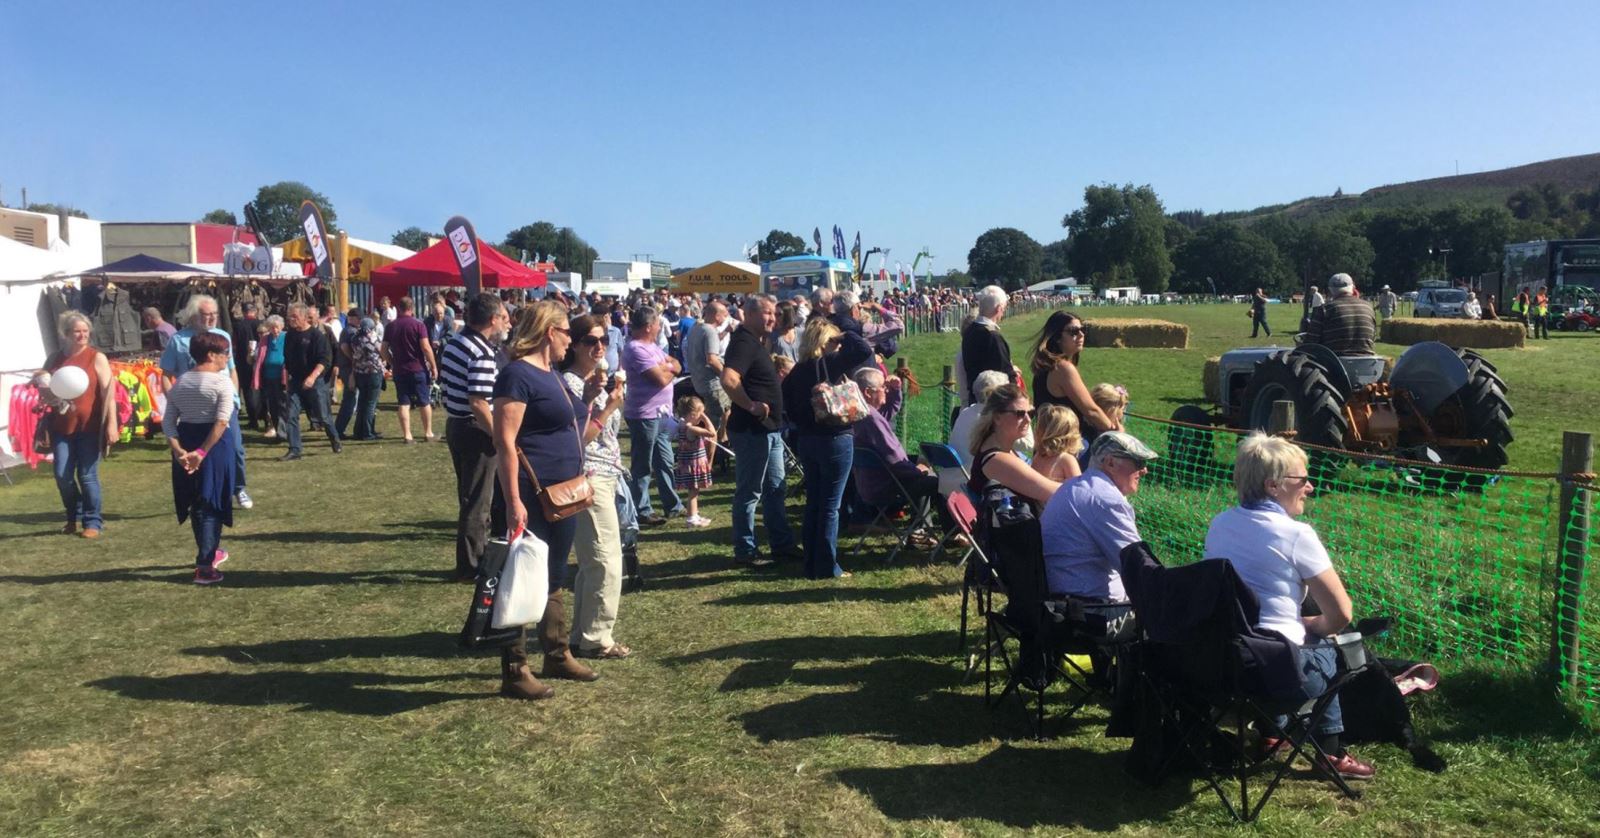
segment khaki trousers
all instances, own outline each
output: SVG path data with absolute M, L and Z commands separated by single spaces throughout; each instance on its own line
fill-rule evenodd
M 618 476 L 611 474 L 596 474 L 588 478 L 596 502 L 577 517 L 577 531 L 574 549 L 578 571 L 574 581 L 571 645 L 581 651 L 598 651 L 614 644 L 612 631 L 616 621 L 622 591 L 622 554 L 621 533 L 615 498 Z

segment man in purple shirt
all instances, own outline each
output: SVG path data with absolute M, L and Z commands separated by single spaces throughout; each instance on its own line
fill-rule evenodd
M 1132 435 L 1122 432 L 1101 433 L 1091 445 L 1088 470 L 1062 485 L 1047 503 L 1040 520 L 1049 591 L 1054 595 L 1066 595 L 1104 602 L 1125 602 L 1127 598 L 1120 576 L 1120 552 L 1128 545 L 1142 540 L 1136 527 L 1134 511 L 1127 498 L 1136 492 L 1150 461 L 1159 456 Z
M 874 366 L 867 366 L 855 371 L 854 378 L 871 410 L 865 418 L 852 426 L 856 446 L 874 451 L 915 501 L 925 498 L 937 498 L 939 494 L 939 479 L 930 469 L 909 459 L 891 424 L 903 405 L 902 383 L 898 376 L 885 377 L 881 370 Z M 858 494 L 869 503 L 896 497 L 897 491 L 890 473 L 875 467 L 863 467 L 858 464 L 853 470 Z M 942 502 L 935 507 L 942 521 L 945 515 Z
M 648 306 L 642 306 L 632 312 L 629 322 L 630 336 L 620 359 L 628 383 L 622 412 L 631 436 L 631 481 L 640 526 L 659 526 L 669 518 L 684 512 L 685 508 L 674 488 L 675 460 L 670 422 L 674 381 L 682 367 L 657 344 L 662 322 L 656 310 Z M 652 507 L 649 492 L 652 475 L 656 480 L 665 515 L 657 514 Z
M 398 419 L 405 443 L 415 443 L 411 428 L 410 409 L 413 405 L 419 407 L 426 441 L 432 442 L 435 438 L 432 428 L 431 383 L 438 378 L 438 366 L 429 340 L 428 327 L 413 315 L 414 302 L 408 297 L 401 297 L 398 303 L 399 316 L 384 329 L 382 346 L 384 359 L 391 367 L 398 403 Z

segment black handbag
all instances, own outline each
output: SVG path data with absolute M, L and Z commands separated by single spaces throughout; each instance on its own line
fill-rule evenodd
M 471 650 L 500 648 L 516 641 L 523 631 L 521 627 L 497 629 L 492 626 L 492 617 L 500 580 L 508 555 L 509 543 L 502 539 L 489 539 L 479 562 L 477 579 L 472 601 L 458 641 L 462 648 Z

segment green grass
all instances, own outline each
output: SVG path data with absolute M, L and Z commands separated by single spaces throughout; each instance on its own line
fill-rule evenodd
M 618 635 L 636 657 L 604 664 L 597 684 L 558 683 L 554 701 L 523 705 L 495 698 L 496 660 L 454 649 L 468 590 L 449 582 L 454 510 L 447 453 L 441 445 L 352 444 L 337 459 L 315 442 L 301 463 L 274 463 L 275 447 L 252 445 L 251 488 L 259 503 L 225 534 L 227 582 L 212 590 L 188 584 L 193 541 L 173 520 L 163 449 L 145 442 L 120 449 L 102 469 L 109 521 L 99 543 L 58 536 L 59 506 L 49 474 L 22 474 L 0 494 L 0 768 L 0 835 L 683 834 L 1001 835 L 1023 833 L 1207 834 L 1234 829 L 1208 790 L 1178 778 L 1148 790 L 1120 772 L 1126 741 L 1102 738 L 1099 707 L 1043 744 L 1017 738 L 1027 729 L 1016 706 L 991 714 L 955 652 L 960 575 L 949 563 L 880 565 L 881 544 L 843 557 L 856 576 L 834 583 L 804 582 L 791 566 L 760 575 L 731 570 L 725 484 L 703 499 L 714 528 L 647 532 L 642 552 L 650 587 L 624 597 Z M 1360 802 L 1340 801 L 1325 783 L 1289 781 L 1251 831 L 1270 834 L 1595 834 L 1600 784 L 1600 742 L 1533 679 L 1448 666 L 1443 686 L 1414 704 L 1419 728 L 1452 765 L 1443 776 L 1420 772 L 1393 746 L 1362 747 L 1381 771 Z M 1126 382 L 1139 404 L 1199 394 L 1199 359 L 1230 342 L 1219 334 L 1186 353 L 1098 350 L 1085 357 L 1089 379 Z M 924 383 L 936 382 L 950 339 L 927 336 L 902 343 Z M 1519 400 L 1518 449 L 1538 434 Z M 1577 341 L 1526 351 L 1529 370 L 1553 352 Z M 1218 318 L 1204 310 L 1150 309 L 1138 313 Z M 1513 397 L 1530 387 L 1510 370 Z M 1583 416 L 1550 405 L 1548 417 Z

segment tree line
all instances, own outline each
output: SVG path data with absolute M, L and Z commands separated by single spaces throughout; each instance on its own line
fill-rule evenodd
M 1600 188 L 1565 194 L 1549 183 L 1516 191 L 1500 206 L 1458 202 L 1438 208 L 1410 207 L 1353 210 L 1332 218 L 1298 219 L 1280 213 L 1250 218 L 1190 210 L 1168 213 L 1152 186 L 1102 184 L 1085 188 L 1083 206 L 1062 217 L 1065 238 L 1042 245 L 1017 228 L 993 228 L 980 235 L 968 255 L 969 271 L 976 281 L 1017 289 L 1045 278 L 1074 277 L 1097 288 L 1137 285 L 1144 292 L 1243 294 L 1259 287 L 1277 295 L 1292 292 L 1308 280 L 1315 284 L 1336 272 L 1350 273 L 1360 286 L 1410 290 L 1422 279 L 1469 277 L 1500 270 L 1504 245 L 1522 240 L 1600 237 Z

